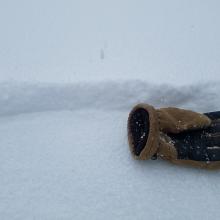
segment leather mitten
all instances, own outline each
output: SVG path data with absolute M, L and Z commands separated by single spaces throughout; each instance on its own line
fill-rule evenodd
M 129 115 L 128 122 L 128 139 L 131 152 L 134 158 L 144 160 L 152 158 L 155 159 L 158 157 L 169 161 L 176 164 L 183 164 L 206 168 L 220 168 L 220 137 L 218 133 L 218 128 L 220 132 L 220 119 L 211 120 L 208 116 L 192 111 L 172 107 L 157 109 L 147 104 L 137 104 L 132 110 Z

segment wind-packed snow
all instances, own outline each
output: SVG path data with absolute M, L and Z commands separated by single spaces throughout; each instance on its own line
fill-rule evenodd
M 220 24 L 219 1 L 161 1 L 115 1 L 67 1 L 46 0 L 32 1 L 0 1 L 0 220 L 60 219 L 95 219 L 126 219 L 156 219 L 168 220 L 175 219 L 220 219 L 219 203 L 220 199 L 220 171 L 209 171 L 193 168 L 176 166 L 160 160 L 152 161 L 136 161 L 131 157 L 127 142 L 127 116 L 132 107 L 139 102 L 145 102 L 157 107 L 174 106 L 204 112 L 220 110 Z

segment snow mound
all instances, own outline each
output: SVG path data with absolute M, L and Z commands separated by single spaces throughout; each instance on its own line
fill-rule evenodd
M 145 102 L 153 105 L 157 107 L 168 106 L 174 106 L 192 109 L 193 110 L 203 112 L 219 110 L 220 106 L 220 87 L 219 83 L 195 84 L 177 87 L 171 84 L 164 84 L 160 85 L 150 83 L 146 81 L 138 81 L 129 80 L 120 82 L 116 81 L 83 82 L 68 84 L 42 83 L 0 82 L 0 115 L 15 115 L 23 113 L 28 113 L 48 111 L 73 110 L 84 109 L 115 110 L 129 110 L 134 105 L 139 102 Z

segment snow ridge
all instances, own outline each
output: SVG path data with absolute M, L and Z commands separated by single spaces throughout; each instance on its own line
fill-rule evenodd
M 171 84 L 156 85 L 145 81 L 134 80 L 120 81 L 113 81 L 91 82 L 81 82 L 69 84 L 41 83 L 13 82 L 0 82 L 0 116 L 15 115 L 25 113 L 40 112 L 47 111 L 74 110 L 90 108 L 90 109 L 111 110 L 129 110 L 134 105 L 139 102 L 146 102 L 158 107 L 165 106 L 174 106 L 187 108 L 198 111 L 203 112 L 218 110 L 220 109 L 220 86 L 218 82 L 213 83 L 199 84 L 177 87 Z

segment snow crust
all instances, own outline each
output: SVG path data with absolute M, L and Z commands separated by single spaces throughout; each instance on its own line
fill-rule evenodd
M 220 219 L 219 203 L 220 197 L 220 171 L 211 171 L 175 166 L 163 161 L 133 161 L 128 148 L 126 125 L 129 111 L 137 103 L 146 102 L 157 107 L 174 106 L 204 112 L 220 110 L 220 30 L 220 1 L 183 1 L 173 0 L 161 1 L 131 0 L 91 1 L 22 0 L 18 1 L 0 1 L 0 187 L 0 220 L 21 220 L 40 219 L 44 220 L 101 219 L 139 220 L 146 219 L 158 220 L 187 219 Z

